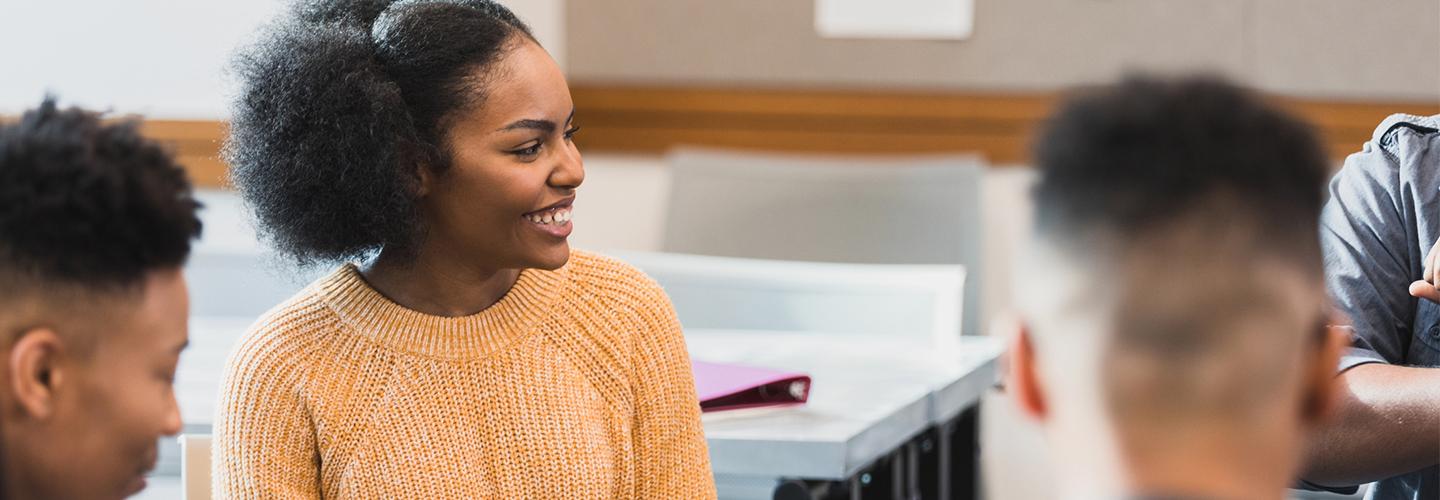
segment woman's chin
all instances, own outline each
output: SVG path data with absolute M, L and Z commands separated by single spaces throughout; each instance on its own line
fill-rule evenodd
M 546 249 L 535 256 L 535 258 L 530 267 L 545 270 L 555 270 L 565 266 L 569 259 L 570 255 L 570 249 L 568 243 L 562 243 L 554 248 Z

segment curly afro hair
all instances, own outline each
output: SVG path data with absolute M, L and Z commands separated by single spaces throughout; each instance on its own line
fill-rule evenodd
M 1256 96 L 1221 79 L 1207 76 L 1174 79 L 1134 76 L 1117 85 L 1086 93 L 1069 100 L 1050 120 L 1037 143 L 1035 157 L 1042 177 L 1034 190 L 1037 230 L 1062 239 L 1104 232 L 1124 238 L 1135 238 L 1223 195 L 1231 207 L 1282 248 L 1285 242 L 1303 242 L 1318 252 L 1318 223 L 1298 224 L 1294 221 L 1318 221 L 1324 198 L 1324 183 L 1330 167 L 1316 136 L 1308 125 L 1265 103 Z
M 201 225 L 196 214 L 199 207 L 185 173 L 161 147 L 140 137 L 135 122 L 104 123 L 97 114 L 74 108 L 59 110 L 53 98 L 47 98 L 38 108 L 24 113 L 18 121 L 0 127 L 0 277 L 37 287 L 52 284 L 94 289 L 123 289 L 139 284 L 148 271 L 181 267 L 189 254 L 191 241 L 200 235 Z
M 442 140 L 453 114 L 482 104 L 486 71 L 521 38 L 534 41 L 527 26 L 500 4 L 486 0 L 323 0 L 298 3 L 262 32 L 257 43 L 241 50 L 234 67 L 242 88 L 236 100 L 225 155 L 231 166 L 231 178 L 255 216 L 260 233 L 275 247 L 305 265 L 361 258 L 384 248 L 402 250 L 410 247 L 425 230 L 417 206 L 418 168 L 446 170 L 449 157 Z

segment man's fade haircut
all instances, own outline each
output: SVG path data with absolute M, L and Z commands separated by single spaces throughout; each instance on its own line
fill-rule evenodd
M 1287 318 L 1279 308 L 1291 307 L 1276 276 L 1312 277 L 1321 290 L 1322 265 L 1318 234 L 1328 162 L 1311 127 L 1268 105 L 1255 95 L 1215 77 L 1169 79 L 1135 76 L 1115 85 L 1084 92 L 1066 102 L 1046 125 L 1035 148 L 1040 178 L 1034 190 L 1036 239 L 1078 272 L 1078 282 L 1065 287 L 1062 309 L 1034 312 L 1054 315 L 1052 330 L 1092 314 L 1103 328 L 1101 371 L 1111 409 L 1125 415 L 1134 410 L 1184 417 L 1246 410 L 1270 392 L 1270 381 L 1282 379 L 1293 369 L 1274 350 L 1299 348 L 1292 334 L 1249 327 Z M 1324 332 L 1319 306 L 1313 331 Z M 1214 378 L 1217 366 L 1231 375 Z
M 196 214 L 199 207 L 185 172 L 160 145 L 141 138 L 135 121 L 105 121 L 96 113 L 77 108 L 59 109 L 53 97 L 46 97 L 38 108 L 26 112 L 16 121 L 0 125 L 0 286 L 9 298 L 57 289 L 120 292 L 140 285 L 149 271 L 181 267 L 187 258 L 192 240 L 200 235 L 201 223 Z

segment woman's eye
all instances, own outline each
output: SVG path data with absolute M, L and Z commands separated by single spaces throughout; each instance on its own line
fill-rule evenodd
M 566 140 L 570 140 L 582 129 L 577 126 L 570 129 L 565 132 L 564 136 Z
M 537 141 L 534 145 L 524 148 L 511 151 L 511 153 L 520 156 L 532 156 L 537 155 L 543 143 Z

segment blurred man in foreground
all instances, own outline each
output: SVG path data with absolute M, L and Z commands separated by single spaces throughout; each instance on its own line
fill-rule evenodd
M 1334 367 L 1347 339 L 1342 332 L 1329 332 L 1318 232 L 1327 162 L 1309 128 L 1235 87 L 1212 79 L 1159 80 L 1141 78 L 1082 94 L 1063 105 L 1040 138 L 1035 157 L 1042 176 L 1033 194 L 1037 211 L 1029 257 L 1022 260 L 1018 320 L 1014 323 L 1009 386 L 1023 411 L 1041 422 L 1056 456 L 1059 493 L 1071 498 L 1282 498 L 1293 481 L 1306 436 L 1324 420 L 1335 399 Z

